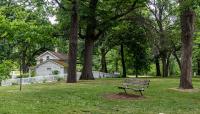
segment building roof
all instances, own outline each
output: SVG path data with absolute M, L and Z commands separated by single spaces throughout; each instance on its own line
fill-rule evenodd
M 35 68 L 39 67 L 39 66 L 44 64 L 48 62 L 51 62 L 59 65 L 64 67 L 65 68 L 68 66 L 66 62 L 57 60 L 48 60 L 39 64 L 34 67 Z
M 57 52 L 49 51 L 47 51 L 41 54 L 37 57 L 36 58 L 36 59 L 40 59 L 38 58 L 40 57 L 47 53 L 52 54 L 50 55 L 54 56 L 60 60 L 68 60 L 68 55 L 66 54 L 61 53 Z
M 51 60 L 55 62 L 56 62 L 56 63 L 61 65 L 65 67 L 69 66 L 68 65 L 66 62 L 57 60 Z
M 60 53 L 58 52 L 48 51 L 57 57 L 61 60 L 67 60 L 68 59 L 68 55 L 66 54 Z

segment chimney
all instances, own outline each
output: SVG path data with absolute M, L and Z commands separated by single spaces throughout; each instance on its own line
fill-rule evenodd
M 56 52 L 58 52 L 58 48 L 56 46 L 55 51 Z

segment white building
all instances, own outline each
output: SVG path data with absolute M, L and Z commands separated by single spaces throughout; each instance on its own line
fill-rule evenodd
M 59 53 L 57 52 L 47 51 L 43 53 L 36 58 L 37 64 L 35 67 L 35 70 L 36 76 L 45 76 L 58 74 L 59 75 L 63 75 L 67 73 L 67 55 L 65 54 Z

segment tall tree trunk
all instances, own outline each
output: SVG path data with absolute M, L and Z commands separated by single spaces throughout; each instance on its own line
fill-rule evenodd
M 83 68 L 82 72 L 81 77 L 80 79 L 85 80 L 94 80 L 93 74 L 92 71 L 92 56 L 93 48 L 95 40 L 97 40 L 99 36 L 96 36 L 96 28 L 97 24 L 96 15 L 96 9 L 98 1 L 99 0 L 90 0 L 89 7 L 90 11 L 88 15 L 88 19 L 86 33 L 85 42 L 85 46 L 84 61 Z
M 24 48 L 25 48 L 22 52 L 21 61 L 22 61 L 21 65 L 22 63 L 22 72 L 23 74 L 28 72 L 28 67 L 26 63 L 26 58 L 27 54 L 26 56 L 27 48 L 29 47 L 25 46 Z
M 167 58 L 166 57 L 163 57 L 161 58 L 162 62 L 162 75 L 163 77 L 167 77 L 168 75 L 168 71 L 167 62 Z
M 69 48 L 68 63 L 69 64 L 68 69 L 67 83 L 75 83 L 77 82 L 76 73 L 76 66 L 77 50 L 78 34 L 78 0 L 72 0 L 72 4 L 71 19 L 71 27 L 69 41 Z
M 126 67 L 124 55 L 124 47 L 122 43 L 121 46 L 121 50 L 120 48 L 121 53 L 120 51 L 121 56 L 122 68 L 123 71 L 121 72 L 123 72 L 122 75 L 123 78 L 126 78 Z
M 104 48 L 102 48 L 101 51 L 101 72 L 103 72 L 107 73 L 108 72 L 107 69 L 106 57 L 106 53 Z
M 116 57 L 115 60 L 115 71 L 118 72 L 119 71 L 118 62 L 118 57 Z
M 81 77 L 80 79 L 85 80 L 94 80 L 93 74 L 92 71 L 92 57 L 94 42 L 92 39 L 85 39 L 85 48 L 84 59 L 84 63 L 82 72 Z
M 169 72 L 170 60 L 171 53 L 170 53 L 167 58 L 166 63 L 166 77 L 168 77 L 169 76 Z
M 200 59 L 197 59 L 197 75 L 200 75 Z
M 178 64 L 178 65 L 181 72 L 181 63 L 179 58 L 177 54 L 176 55 L 176 51 L 174 51 L 173 54 Z
M 156 70 L 156 76 L 161 76 L 160 65 L 159 58 L 157 57 L 155 58 Z
M 135 75 L 136 73 L 136 78 L 138 78 L 138 70 L 136 69 Z
M 181 68 L 181 75 L 179 88 L 186 89 L 191 89 L 193 88 L 192 81 L 192 43 L 193 39 L 194 25 L 194 21 L 195 15 L 194 11 L 191 10 L 190 6 L 186 6 L 185 8 L 185 0 L 180 0 L 181 11 L 181 15 L 180 17 L 181 21 L 181 25 L 182 35 L 181 33 L 182 41 L 182 51 Z
M 26 61 L 25 57 L 20 58 L 22 59 L 22 72 L 23 74 L 28 72 L 28 66 L 26 65 Z

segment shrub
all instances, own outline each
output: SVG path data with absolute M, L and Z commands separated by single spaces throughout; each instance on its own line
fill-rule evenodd
M 35 77 L 36 75 L 35 71 L 31 71 L 31 77 Z
M 10 78 L 11 78 L 10 73 L 13 69 L 14 67 L 14 66 L 13 62 L 9 60 L 7 60 L 3 61 L 0 65 L 0 81 L 3 80 Z
M 44 78 L 43 83 L 46 83 L 47 81 L 47 79 L 45 79 Z
M 18 83 L 16 82 L 12 82 L 12 85 L 18 85 Z
M 25 78 L 29 77 L 29 73 L 23 73 L 25 74 L 21 74 L 21 76 L 19 74 L 17 77 L 17 78 L 21 78 L 21 77 L 22 76 L 22 78 Z
M 55 71 L 52 71 L 53 76 L 54 75 L 58 75 L 60 72 L 57 70 L 53 70 Z
M 57 76 L 54 78 L 58 81 L 61 81 L 65 79 L 62 77 Z

